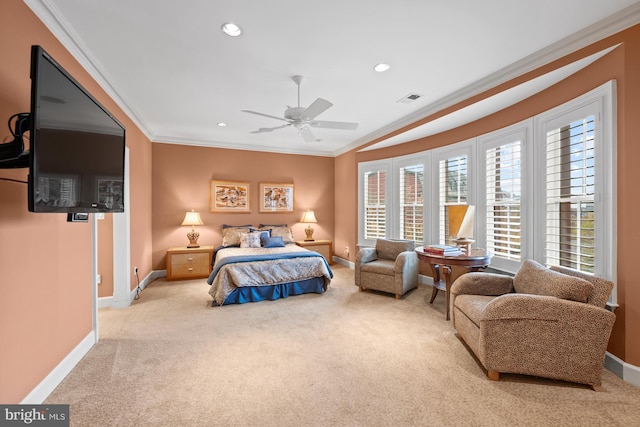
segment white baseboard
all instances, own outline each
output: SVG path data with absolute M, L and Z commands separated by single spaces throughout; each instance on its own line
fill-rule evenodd
M 126 298 L 124 302 L 117 302 L 113 296 L 105 297 L 98 298 L 98 308 L 121 308 L 128 307 L 135 298 L 137 292 L 139 292 L 136 286 L 130 293 L 127 300 Z M 149 273 L 139 284 L 140 292 L 149 284 L 158 278 L 165 277 L 166 275 L 166 270 L 156 270 Z
M 355 263 L 343 258 L 335 256 L 333 256 L 333 262 L 338 264 L 342 265 L 351 269 L 355 269 Z
M 418 281 L 419 284 L 424 284 L 426 285 L 433 286 L 433 278 L 429 276 L 419 274 Z
M 166 277 L 166 270 L 153 270 L 139 283 L 140 291 L 137 290 L 138 286 L 131 291 L 129 299 L 129 304 L 134 300 L 137 293 L 140 292 L 146 288 L 146 286 L 158 278 Z
M 635 366 L 625 362 L 609 352 L 606 352 L 604 366 L 626 382 L 640 388 L 640 367 Z
M 72 370 L 94 345 L 96 341 L 95 333 L 92 331 L 36 386 L 19 404 L 41 404 Z

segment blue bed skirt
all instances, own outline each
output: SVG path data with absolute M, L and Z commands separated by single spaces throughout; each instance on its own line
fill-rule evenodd
M 249 302 L 256 302 L 266 300 L 274 300 L 287 297 L 293 295 L 298 295 L 308 293 L 323 293 L 325 290 L 324 277 L 318 277 L 289 283 L 266 286 L 255 286 L 239 287 L 229 294 L 222 305 L 237 304 L 241 304 Z M 211 306 L 215 306 L 218 304 L 214 301 Z

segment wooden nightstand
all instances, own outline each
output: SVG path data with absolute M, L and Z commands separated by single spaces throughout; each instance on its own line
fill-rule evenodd
M 200 278 L 207 278 L 211 271 L 211 263 L 214 249 L 213 246 L 201 246 L 197 248 L 177 247 L 171 248 L 167 250 L 166 260 L 167 280 L 180 280 Z
M 328 240 L 315 240 L 313 241 L 296 241 L 297 245 L 305 248 L 319 253 L 327 260 L 328 264 L 333 264 L 333 256 L 332 241 Z

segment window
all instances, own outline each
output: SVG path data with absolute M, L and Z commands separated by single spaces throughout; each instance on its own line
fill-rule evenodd
M 365 239 L 374 239 L 386 236 L 386 172 L 382 170 L 380 171 L 366 172 L 364 178 L 365 210 L 364 214 L 365 230 Z
M 438 214 L 437 218 L 438 242 L 444 244 L 453 244 L 449 233 L 448 214 L 448 206 L 452 205 L 469 204 L 469 170 L 470 158 L 468 149 L 458 149 L 454 151 L 448 150 L 444 150 L 436 155 L 437 167 L 438 197 Z
M 399 168 L 400 194 L 400 204 L 400 237 L 403 239 L 413 240 L 422 244 L 424 237 L 424 193 L 423 189 L 424 181 L 424 166 L 421 164 L 409 166 Z
M 486 207 L 485 236 L 487 249 L 496 257 L 517 261 L 521 261 L 521 141 L 517 140 L 494 147 L 486 150 L 485 155 L 486 191 Z
M 536 229 L 541 232 L 533 236 L 535 247 L 535 258 L 544 264 L 562 266 L 615 281 L 615 178 L 614 107 L 615 83 L 612 81 L 575 100 L 536 117 L 537 145 L 542 148 L 535 152 L 536 182 L 535 201 Z M 618 300 L 614 290 L 611 301 Z
M 358 223 L 359 237 L 358 245 L 373 246 L 377 238 L 407 239 L 415 241 L 417 245 L 422 245 L 425 240 L 425 213 L 431 204 L 425 198 L 425 181 L 426 157 L 424 153 L 400 158 L 362 163 L 358 165 L 359 175 L 359 217 L 363 219 Z
M 547 263 L 562 266 L 589 273 L 594 273 L 594 231 L 596 210 L 594 201 L 595 167 L 594 151 L 595 117 L 592 115 L 547 132 L 546 157 L 546 241 L 545 250 Z

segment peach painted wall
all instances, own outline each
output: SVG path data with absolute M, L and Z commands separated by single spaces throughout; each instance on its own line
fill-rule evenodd
M 190 228 L 180 226 L 186 211 L 193 209 L 200 212 L 204 225 L 198 228 L 200 233 L 199 244 L 219 246 L 221 242 L 221 224 L 243 225 L 276 224 L 285 223 L 291 226 L 297 241 L 305 238 L 304 225 L 299 222 L 304 210 L 313 208 L 318 223 L 313 226 L 315 239 L 334 239 L 334 158 L 271 153 L 154 143 L 153 149 L 153 269 L 165 269 L 166 251 L 169 247 L 188 245 L 187 233 Z M 209 207 L 209 191 L 211 179 L 250 182 L 251 213 L 211 213 Z M 258 213 L 258 186 L 260 182 L 283 183 L 294 183 L 294 213 Z
M 640 24 L 611 37 L 607 38 L 495 88 L 458 104 L 422 120 L 418 124 L 427 122 L 448 113 L 462 108 L 470 104 L 601 50 L 622 43 L 619 47 L 594 63 L 550 88 L 511 107 L 467 125 L 452 130 L 397 146 L 363 152 L 350 152 L 336 158 L 336 175 L 349 182 L 341 182 L 338 186 L 357 188 L 357 176 L 351 172 L 356 170 L 358 162 L 394 157 L 418 152 L 463 141 L 501 128 L 537 114 L 574 98 L 612 79 L 617 81 L 618 94 L 617 99 L 618 128 L 617 141 L 617 171 L 610 171 L 617 174 L 617 262 L 618 302 L 620 306 L 616 311 L 617 318 L 609 345 L 609 351 L 626 362 L 640 367 L 640 340 L 636 339 L 640 331 L 640 286 L 637 286 L 638 272 L 636 266 L 637 242 L 640 236 L 634 224 L 636 214 L 640 208 L 637 185 L 640 180 L 640 169 L 636 166 L 640 155 L 637 133 L 637 123 L 640 116 Z M 357 222 L 357 197 L 336 191 L 336 204 L 353 219 L 337 221 L 335 240 L 354 246 L 358 240 L 350 226 Z
M 65 214 L 36 214 L 27 212 L 27 184 L 0 180 L 0 333 L 0 403 L 18 403 L 42 381 L 92 330 L 92 252 L 91 223 L 67 223 Z M 135 231 L 131 240 L 131 262 L 137 264 L 145 275 L 151 271 L 151 143 L 136 127 L 21 0 L 5 0 L 0 6 L 0 119 L 3 125 L 0 135 L 3 141 L 9 133 L 4 124 L 13 113 L 30 111 L 30 46 L 38 43 L 126 126 L 131 162 L 131 228 Z M 27 169 L 0 170 L 0 177 L 27 180 Z

